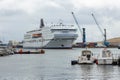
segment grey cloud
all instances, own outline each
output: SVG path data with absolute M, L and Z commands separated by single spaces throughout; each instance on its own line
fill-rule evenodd
M 18 16 L 24 14 L 24 12 L 20 10 L 0 10 L 1 11 L 0 15 L 3 16 L 7 16 L 5 17 L 12 16 Z
M 87 34 L 89 42 L 90 41 L 95 40 L 99 40 L 100 38 L 99 36 L 99 39 L 94 38 L 93 40 L 92 37 L 93 36 L 94 36 L 98 37 L 95 35 L 101 36 L 101 34 L 94 21 L 91 15 L 91 13 L 94 13 L 97 20 L 100 25 L 101 25 L 102 29 L 105 28 L 109 29 L 110 30 L 109 28 L 112 28 L 113 25 L 111 26 L 112 23 L 117 21 L 119 23 L 115 23 L 113 24 L 119 24 L 120 16 L 120 12 L 118 8 L 113 8 L 111 9 L 106 7 L 104 8 L 99 8 L 83 7 L 79 9 L 76 9 L 72 3 L 72 0 L 63 0 L 65 1 L 57 0 L 49 0 L 59 5 L 59 7 L 52 6 L 50 5 L 49 4 L 42 7 L 40 5 L 35 8 L 37 8 L 34 12 L 30 14 L 26 12 L 27 11 L 21 9 L 11 10 L 12 9 L 4 10 L 6 9 L 0 10 L 0 26 L 4 28 L 1 30 L 5 30 L 2 32 L 6 33 L 6 37 L 8 40 L 13 39 L 18 40 L 22 40 L 23 38 L 24 33 L 29 30 L 35 29 L 39 27 L 39 24 L 40 18 L 44 18 L 44 20 L 47 24 L 48 26 L 52 23 L 56 24 L 58 23 L 60 19 L 62 19 L 64 24 L 75 24 L 73 17 L 71 13 L 72 10 L 75 14 L 78 21 L 80 25 L 81 26 L 86 28 L 87 30 Z M 119 28 L 114 26 L 116 28 L 112 31 L 116 32 L 114 31 L 118 32 L 114 35 L 109 34 L 107 35 L 114 36 L 120 32 L 115 31 L 119 29 L 115 29 L 117 28 Z M 108 19 L 110 18 L 111 20 L 107 22 L 105 22 L 105 18 Z M 95 34 L 92 34 L 92 36 L 91 35 L 91 33 L 94 31 Z M 9 35 L 14 35 L 10 37 Z M 108 26 L 105 25 L 108 24 Z M 117 26 L 119 25 L 115 25 Z M 109 32 L 111 31 L 107 31 Z M 19 38 L 18 36 L 19 34 Z

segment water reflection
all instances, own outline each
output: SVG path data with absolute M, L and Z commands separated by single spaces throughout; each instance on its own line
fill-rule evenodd
M 92 75 L 93 67 L 92 65 L 80 65 L 81 77 L 81 79 L 85 80 L 89 80 L 92 79 Z
M 110 74 L 111 70 L 113 70 L 112 66 L 108 65 L 101 65 L 97 66 L 97 67 L 99 75 L 103 76 L 99 78 L 103 78 L 103 80 L 106 79 L 108 78 L 107 77 L 111 77 L 110 76 L 109 72 Z M 107 76 L 106 78 L 106 74 Z
M 120 76 L 119 77 L 120 73 L 120 70 L 118 66 L 106 65 L 99 65 L 93 64 L 95 65 L 76 65 L 80 67 L 76 70 L 79 70 L 75 73 L 77 73 L 77 78 L 76 76 L 75 80 L 119 80 Z
M 104 80 L 114 79 L 115 77 L 113 76 L 115 76 L 114 72 L 114 68 L 117 68 L 119 66 L 106 65 L 98 65 L 97 67 L 99 75 L 99 79 Z M 116 73 L 119 71 L 115 72 Z

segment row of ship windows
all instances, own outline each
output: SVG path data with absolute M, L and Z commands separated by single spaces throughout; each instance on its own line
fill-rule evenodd
M 51 40 L 49 39 L 39 39 L 41 40 L 36 40 L 24 41 L 25 42 L 30 42 L 28 43 L 37 42 L 41 42 Z
M 31 39 L 31 37 L 26 37 L 23 38 L 26 39 Z M 33 38 L 40 38 L 38 37 L 32 37 Z
M 38 38 L 42 37 L 42 33 L 38 33 L 36 34 L 32 34 L 32 36 L 30 35 L 26 35 L 25 34 L 24 39 L 36 38 Z
M 69 39 L 40 39 L 40 40 L 29 40 L 29 41 L 24 41 L 25 42 L 33 43 L 33 42 L 44 42 L 44 41 L 54 40 L 54 41 L 69 40 L 70 38 Z M 72 39 L 72 38 L 71 39 Z

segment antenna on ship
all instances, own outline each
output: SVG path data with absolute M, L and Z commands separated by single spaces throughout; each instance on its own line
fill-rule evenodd
M 40 21 L 40 28 L 43 28 L 44 26 L 44 22 L 42 18 Z

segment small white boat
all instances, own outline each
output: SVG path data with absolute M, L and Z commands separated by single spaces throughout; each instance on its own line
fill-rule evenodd
M 3 56 L 8 54 L 8 53 L 5 47 L 0 47 L 0 56 Z
M 95 59 L 93 56 L 93 53 L 89 50 L 83 50 L 81 54 L 82 55 L 78 57 L 78 64 L 93 64 Z
M 8 55 L 13 54 L 14 54 L 14 51 L 15 49 L 11 47 L 8 47 L 8 44 L 5 44 L 0 41 L 0 56 Z
M 104 64 L 102 65 L 107 64 L 112 64 L 113 62 L 113 55 L 110 50 L 105 49 L 102 51 L 103 52 L 98 55 L 96 64 Z

